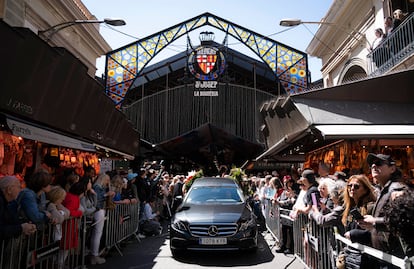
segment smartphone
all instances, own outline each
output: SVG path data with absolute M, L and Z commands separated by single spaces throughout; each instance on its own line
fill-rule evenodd
M 316 193 L 311 193 L 312 202 L 314 206 L 318 206 L 319 205 L 317 195 L 316 197 Z
M 361 215 L 361 214 L 358 209 L 355 208 L 350 211 L 350 212 L 353 217 L 354 220 L 361 220 L 365 218 Z

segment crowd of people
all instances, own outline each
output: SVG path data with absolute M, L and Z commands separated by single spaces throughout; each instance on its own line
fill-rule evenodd
M 400 258 L 413 257 L 413 245 L 414 239 L 412 232 L 414 225 L 414 208 L 410 206 L 414 200 L 414 191 L 412 182 L 403 178 L 401 171 L 397 168 L 396 163 L 389 155 L 370 153 L 366 159 L 371 171 L 370 175 L 359 174 L 347 175 L 341 172 L 330 175 L 326 173 L 326 167 L 322 162 L 317 172 L 306 168 L 296 182 L 290 182 L 290 176 L 284 176 L 285 191 L 291 194 L 274 197 L 274 202 L 282 208 L 291 209 L 290 216 L 294 221 L 301 214 L 307 216 L 323 227 L 335 227 L 337 232 L 349 240 L 378 249 L 384 252 Z M 344 263 L 337 268 L 364 268 L 369 266 L 373 268 L 398 268 L 372 256 L 366 255 L 355 249 L 348 247 L 343 255 Z M 282 223 L 282 235 L 280 247 L 277 252 L 291 253 L 293 245 L 291 226 Z M 299 185 L 299 191 L 293 184 Z M 332 239 L 332 247 L 335 247 L 335 243 Z M 335 267 L 336 261 L 332 261 Z M 331 239 L 335 238 L 333 233 Z
M 137 171 L 120 172 L 113 171 L 97 175 L 93 167 L 86 167 L 82 176 L 77 174 L 72 168 L 53 175 L 46 170 L 39 170 L 24 180 L 25 188 L 15 176 L 6 176 L 0 179 L 0 243 L 21 235 L 30 235 L 48 225 L 53 225 L 53 236 L 55 241 L 60 241 L 59 265 L 64 265 L 69 249 L 78 247 L 79 224 L 73 220 L 77 217 L 85 216 L 90 220 L 91 226 L 88 246 L 91 264 L 103 264 L 106 258 L 100 256 L 100 244 L 104 229 L 106 212 L 118 204 L 139 204 L 139 238 L 162 234 L 161 221 L 170 219 L 181 202 L 185 194 L 187 182 L 189 177 L 183 174 L 174 174 L 166 170 L 164 166 L 155 162 L 147 162 Z M 264 172 L 257 175 L 244 175 L 240 184 L 247 198 L 251 198 L 254 211 L 260 224 L 265 228 L 264 212 L 266 206 L 276 206 L 288 210 L 290 219 L 294 221 L 301 214 L 309 216 L 322 226 L 335 226 L 341 234 L 352 241 L 377 248 L 387 253 L 400 257 L 413 256 L 413 240 L 412 231 L 414 220 L 414 192 L 412 186 L 405 181 L 391 156 L 380 154 L 369 154 L 367 160 L 372 175 L 350 175 L 343 172 L 330 173 L 330 167 L 323 163 L 319 164 L 318 172 L 311 169 L 284 169 L 280 171 Z M 280 244 L 276 252 L 293 253 L 294 245 L 292 224 L 282 222 Z M 361 268 L 367 263 L 377 263 L 379 268 L 392 268 L 361 254 Z M 223 171 L 219 176 L 232 176 Z
M 8 176 L 0 177 L 0 248 L 10 246 L 12 241 L 16 239 L 21 235 L 32 235 L 40 231 L 44 231 L 52 227 L 53 231 L 53 241 L 58 242 L 60 247 L 59 258 L 55 261 L 57 268 L 65 268 L 70 250 L 81 248 L 80 241 L 81 225 L 80 220 L 87 222 L 87 236 L 86 249 L 82 249 L 89 258 L 89 263 L 93 265 L 105 263 L 105 258 L 101 256 L 103 246 L 101 244 L 107 217 L 108 211 L 115 209 L 117 204 L 139 204 L 139 219 L 139 238 L 162 234 L 161 220 L 170 218 L 172 210 L 176 209 L 182 200 L 184 175 L 170 176 L 167 172 L 163 172 L 164 167 L 155 162 L 147 163 L 136 173 L 132 171 L 110 171 L 98 174 L 92 166 L 84 167 L 82 175 L 76 173 L 79 171 L 71 168 L 59 169 L 53 169 L 45 163 L 36 171 L 22 180 L 15 176 Z M 7 263 L 10 259 L 5 259 Z
M 398 28 L 401 23 L 408 17 L 408 14 L 403 12 L 401 9 L 397 9 L 393 12 L 393 16 L 387 16 L 384 20 L 384 24 L 383 28 L 379 27 L 374 30 L 375 37 L 372 41 L 367 44 L 367 48 L 369 52 L 373 53 L 372 58 L 378 68 L 387 62 L 390 59 L 391 55 L 396 55 L 404 46 L 409 44 L 409 40 L 412 40 L 412 36 L 408 34 L 405 38 L 401 38 L 401 40 L 394 40 L 387 44 L 382 46 L 381 44 L 385 42 Z M 404 32 L 401 36 L 405 35 Z

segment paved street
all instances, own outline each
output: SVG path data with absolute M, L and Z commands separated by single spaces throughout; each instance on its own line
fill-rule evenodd
M 151 268 L 160 269 L 170 269 L 203 268 L 207 267 L 212 268 L 252 268 L 269 269 L 286 268 L 287 264 L 292 269 L 303 269 L 305 266 L 297 259 L 294 260 L 294 255 L 287 255 L 276 253 L 272 247 L 274 243 L 272 236 L 268 233 L 263 233 L 259 238 L 259 248 L 257 252 L 253 254 L 241 252 L 205 253 L 192 252 L 178 260 L 172 258 L 169 246 L 168 233 L 166 228 L 166 232 L 160 236 L 145 238 L 139 243 L 134 239 L 125 244 L 121 247 L 122 257 L 114 248 L 109 252 L 106 263 L 101 265 L 93 266 L 88 265 L 88 268 L 95 268 L 104 269 L 108 268 L 131 269 L 147 269 Z

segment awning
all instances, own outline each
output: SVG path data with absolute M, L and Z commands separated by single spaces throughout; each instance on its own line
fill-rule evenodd
M 126 153 L 118 151 L 114 149 L 109 148 L 102 145 L 97 144 L 93 144 L 93 145 L 97 150 L 101 149 L 105 151 L 114 153 L 120 155 L 124 158 L 125 158 L 129 160 L 134 160 L 135 157 Z
M 343 102 L 355 101 L 362 102 L 406 103 L 413 103 L 414 99 L 414 92 L 412 86 L 414 82 L 414 69 L 411 69 L 402 71 L 362 80 L 348 83 L 326 88 L 306 92 L 292 96 L 293 99 L 302 98 L 320 100 L 335 100 Z
M 215 157 L 224 163 L 232 163 L 236 165 L 240 165 L 246 161 L 253 158 L 263 150 L 263 146 L 234 135 L 225 130 L 210 123 L 206 123 L 190 131 L 179 136 L 163 142 L 157 145 L 156 147 L 169 155 L 174 156 L 178 158 L 182 156 L 190 158 L 191 160 L 200 164 L 210 164 Z
M 276 154 L 287 147 L 293 142 L 302 138 L 307 135 L 307 131 L 308 129 L 307 128 L 295 133 L 294 133 L 290 135 L 286 135 L 271 147 L 255 159 L 255 161 L 258 161 L 262 159 L 267 156 L 275 155 Z
M 331 143 L 336 140 L 345 139 L 368 139 L 372 138 L 389 139 L 401 139 L 414 138 L 414 125 L 369 125 L 359 124 L 348 125 L 342 124 L 344 125 L 312 125 L 297 132 L 289 135 L 286 135 L 254 160 L 258 161 L 270 156 L 275 159 L 284 159 L 282 158 L 274 158 L 280 153 L 291 146 L 302 144 L 307 147 L 313 148 L 312 147 L 318 148 L 324 144 Z
M 7 124 L 11 131 L 12 131 L 13 135 L 32 140 L 38 141 L 49 144 L 59 146 L 87 151 L 95 151 L 95 147 L 90 143 L 73 138 L 46 129 L 46 127 L 42 128 L 40 126 L 36 126 L 11 119 L 7 118 L 6 120 Z
M 382 138 L 404 138 L 408 137 L 412 138 L 414 135 L 414 125 L 316 125 L 315 127 L 321 132 L 322 136 L 332 138 L 359 138 L 374 137 L 378 136 Z
M 268 157 L 275 159 L 291 154 L 308 152 L 341 139 L 414 139 L 414 93 L 412 86 L 414 79 L 414 69 L 401 72 L 342 85 L 308 92 L 276 100 L 269 100 L 268 105 L 273 101 L 273 106 L 263 106 L 262 113 L 267 130 L 266 141 L 270 147 L 255 160 L 259 160 Z

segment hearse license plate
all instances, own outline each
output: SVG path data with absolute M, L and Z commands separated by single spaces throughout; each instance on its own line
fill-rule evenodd
M 200 238 L 199 243 L 199 244 L 204 245 L 223 245 L 227 244 L 227 238 Z

